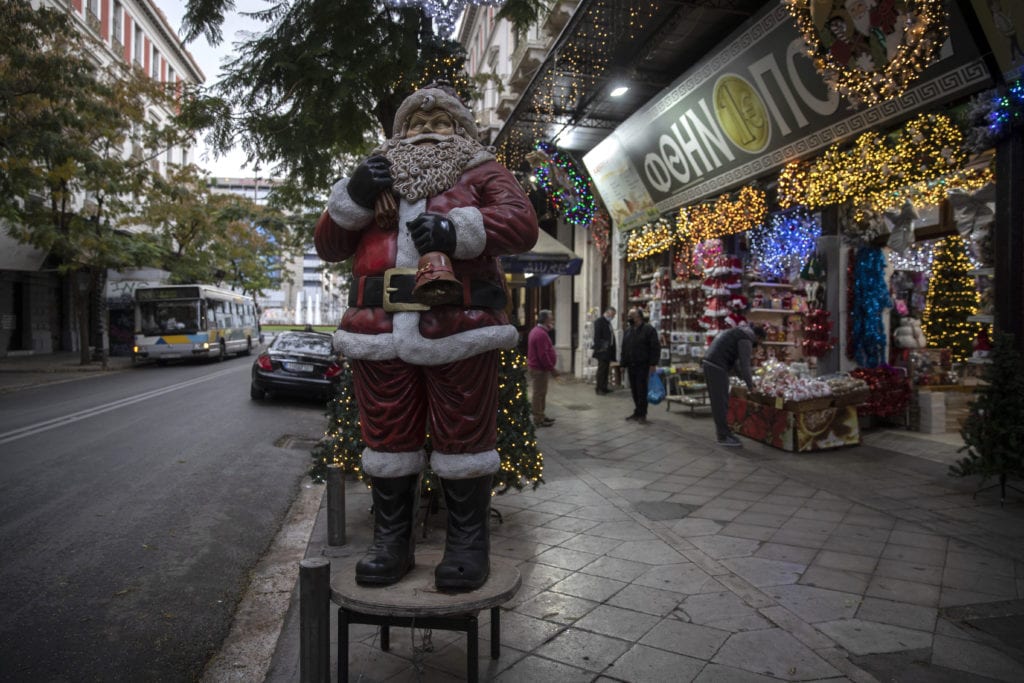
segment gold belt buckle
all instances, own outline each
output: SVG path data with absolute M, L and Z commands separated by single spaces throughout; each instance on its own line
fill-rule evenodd
M 398 287 L 391 287 L 391 277 L 401 275 L 410 275 L 415 276 L 418 270 L 414 268 L 390 268 L 385 271 L 382 298 L 382 305 L 385 312 L 423 311 L 431 309 L 429 306 L 413 302 L 403 303 L 394 303 L 390 301 L 391 294 L 398 291 Z

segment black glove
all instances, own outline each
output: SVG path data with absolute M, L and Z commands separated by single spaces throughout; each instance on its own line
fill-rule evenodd
M 367 209 L 373 209 L 377 196 L 383 191 L 391 187 L 393 182 L 390 172 L 391 163 L 385 156 L 377 155 L 368 158 L 358 165 L 352 175 L 347 186 L 348 194 L 355 203 Z
M 422 213 L 418 217 L 407 223 L 413 241 L 418 251 L 422 254 L 433 251 L 440 251 L 450 256 L 454 253 L 456 246 L 456 233 L 454 225 L 445 217 L 439 214 L 427 213 Z

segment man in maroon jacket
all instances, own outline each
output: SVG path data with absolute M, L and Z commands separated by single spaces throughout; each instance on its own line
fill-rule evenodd
M 317 254 L 327 261 L 352 260 L 352 282 L 348 306 L 335 336 L 352 369 L 364 441 L 362 467 L 371 480 L 375 517 L 374 543 L 355 571 L 360 584 L 387 585 L 397 582 L 414 564 L 413 535 L 420 475 L 426 464 L 424 444 L 428 429 L 432 439 L 431 469 L 441 478 L 447 507 L 448 527 L 444 557 L 435 570 L 435 586 L 446 591 L 473 590 L 485 582 L 489 573 L 489 508 L 493 475 L 501 467 L 496 445 L 497 380 L 500 349 L 515 347 L 519 335 L 506 316 L 507 289 L 497 256 L 530 251 L 538 237 L 537 215 L 516 179 L 478 141 L 473 115 L 449 87 L 432 84 L 406 98 L 395 116 L 394 136 L 333 187 L 328 207 L 315 228 Z M 412 296 L 421 255 L 439 251 L 447 257 L 462 288 L 461 302 L 426 307 Z

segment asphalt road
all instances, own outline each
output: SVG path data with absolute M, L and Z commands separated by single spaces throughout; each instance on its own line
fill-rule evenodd
M 189 681 L 198 679 L 208 658 L 221 647 L 250 572 L 272 540 L 295 497 L 310 463 L 308 442 L 321 436 L 326 421 L 321 404 L 280 400 L 257 402 L 249 400 L 250 359 L 238 358 L 221 363 L 141 367 L 0 394 L 0 681 Z

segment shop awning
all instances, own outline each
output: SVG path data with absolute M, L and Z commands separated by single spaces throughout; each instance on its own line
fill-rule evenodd
M 571 250 L 546 232 L 541 230 L 536 244 L 530 252 L 514 255 L 500 257 L 501 264 L 507 274 L 524 274 L 528 283 L 532 280 L 547 280 L 541 284 L 546 284 L 561 275 L 578 275 L 582 266 L 582 259 Z

